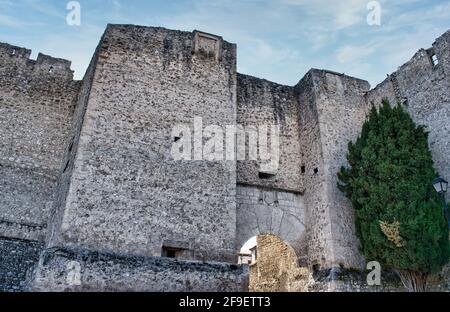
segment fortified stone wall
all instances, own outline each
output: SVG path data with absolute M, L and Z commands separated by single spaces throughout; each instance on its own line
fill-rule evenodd
M 320 70 L 311 70 L 297 86 L 301 111 L 299 119 L 301 127 L 301 147 L 306 156 L 303 160 L 304 172 L 305 200 L 307 209 L 308 240 L 309 244 L 308 255 L 310 262 L 310 266 L 315 268 L 340 266 L 361 268 L 362 260 L 358 252 L 358 242 L 354 232 L 353 212 L 350 203 L 337 188 L 337 173 L 340 167 L 346 163 L 346 153 L 348 142 L 356 139 L 366 115 L 365 94 L 369 89 L 369 84 L 365 81 L 332 72 Z
M 299 107 L 294 88 L 277 84 L 269 81 L 245 75 L 238 74 L 237 123 L 245 128 L 253 126 L 256 128 L 263 125 L 269 128 L 273 125 L 279 126 L 279 165 L 269 176 L 261 177 L 260 173 L 264 173 L 264 161 L 251 161 L 247 156 L 245 161 L 237 161 L 237 183 L 295 192 L 303 192 L 303 181 L 301 175 L 302 152 L 299 144 L 300 134 L 298 119 Z M 269 134 L 268 139 L 271 149 L 273 146 Z
M 76 108 L 74 114 L 70 135 L 64 151 L 63 166 L 58 182 L 57 188 L 55 192 L 55 200 L 52 208 L 50 225 L 47 234 L 47 247 L 53 247 L 58 245 L 61 240 L 60 236 L 61 232 L 61 225 L 65 210 L 66 199 L 68 195 L 69 189 L 72 179 L 72 175 L 79 145 L 81 132 L 88 102 L 90 98 L 91 92 L 94 82 L 94 78 L 97 74 L 96 68 L 98 63 L 102 63 L 99 57 L 99 52 L 102 46 L 100 44 L 97 48 L 85 74 L 79 93 Z M 103 37 L 101 42 L 104 42 Z
M 48 249 L 42 254 L 39 267 L 28 289 L 34 291 L 48 291 L 61 292 L 65 291 L 88 292 L 113 292 L 117 291 L 146 292 L 248 292 L 248 267 L 222 263 L 210 263 L 191 261 L 179 261 L 174 259 L 155 257 L 146 257 L 94 252 L 86 250 L 59 248 Z
M 156 257 L 174 255 L 181 260 L 214 260 L 235 263 L 237 251 L 247 239 L 260 234 L 275 234 L 292 246 L 266 236 L 266 243 L 274 242 L 273 252 L 285 253 L 280 264 L 258 269 L 267 273 L 263 280 L 276 276 L 277 284 L 270 282 L 265 286 L 287 290 L 368 290 L 361 276 L 353 276 L 348 268 L 361 269 L 363 264 L 354 230 L 353 210 L 349 202 L 337 188 L 337 171 L 346 163 L 347 143 L 357 137 L 371 105 L 378 105 L 383 97 L 402 102 L 417 123 L 429 126 L 430 144 L 437 168 L 444 178 L 449 179 L 450 91 L 450 31 L 437 40 L 431 49 L 421 50 L 406 64 L 372 91 L 366 81 L 328 71 L 312 69 L 295 87 L 284 86 L 260 79 L 236 73 L 236 46 L 214 35 L 126 25 L 108 25 L 82 83 L 73 81 L 70 62 L 41 55 L 35 61 L 28 59 L 32 51 L 0 43 L 0 251 L 10 255 L 0 266 L 0 287 L 9 290 L 21 290 L 28 275 L 34 290 L 239 290 L 245 287 L 246 269 L 224 264 L 173 261 Z M 227 136 L 222 136 L 224 129 L 237 124 L 243 126 L 280 125 L 280 162 L 277 170 L 267 170 L 261 161 L 208 161 L 192 135 L 203 130 L 205 135 L 201 143 L 224 142 L 225 151 L 216 150 L 218 155 L 229 156 Z M 28 273 L 42 247 L 46 234 L 46 248 L 32 277 Z M 172 149 L 176 142 L 189 160 L 175 160 Z M 82 285 L 66 284 L 73 274 L 80 275 Z M 189 130 L 181 133 L 172 133 L 177 125 Z M 308 280 L 299 266 L 310 268 Z M 448 268 L 439 279 L 448 283 Z M 288 267 L 299 273 L 297 277 L 285 272 Z M 397 287 L 387 281 L 385 290 Z M 135 289 L 124 286 L 135 281 Z M 299 262 L 293 265 L 295 252 Z M 195 117 L 203 123 L 194 125 Z M 163 282 L 164 273 L 171 278 Z
M 73 73 L 70 69 L 70 62 L 40 54 L 36 61 L 29 59 L 31 50 L 0 43 L 0 189 L 0 236 L 33 240 L 44 240 L 50 209 L 53 201 L 56 182 L 62 162 L 64 148 L 68 135 L 80 83 L 73 80 Z
M 173 127 L 178 124 L 192 125 L 195 116 L 203 117 L 203 126 L 216 125 L 223 127 L 236 124 L 236 47 L 218 37 L 201 33 L 180 32 L 157 28 L 115 25 L 108 27 L 100 46 L 99 55 L 82 125 L 69 188 L 63 209 L 61 233 L 53 244 L 122 253 L 161 256 L 166 248 L 176 250 L 182 259 L 220 260 L 235 262 L 236 208 L 235 200 L 236 186 L 236 161 L 181 161 L 172 159 L 171 148 L 176 138 L 171 136 Z
M 448 31 L 435 41 L 432 48 L 419 50 L 409 62 L 402 66 L 379 85 L 368 93 L 367 98 L 368 104 L 380 105 L 382 99 L 387 98 L 393 104 L 401 102 L 417 124 L 426 126 L 429 133 L 429 145 L 433 155 L 436 169 L 446 180 L 450 180 L 450 134 L 450 81 L 449 77 L 450 73 L 450 31 Z M 433 55 L 437 58 L 438 64 L 433 64 Z
M 64 147 L 67 141 L 80 82 L 74 81 L 69 61 L 54 58 L 41 54 L 34 60 L 29 59 L 32 51 L 0 42 L 0 291 L 20 291 L 24 289 L 26 279 L 30 269 L 35 265 L 43 248 L 45 236 L 47 232 L 51 208 L 55 197 L 55 190 L 62 163 Z

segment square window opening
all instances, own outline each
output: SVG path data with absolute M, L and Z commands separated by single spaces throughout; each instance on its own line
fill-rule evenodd
M 183 255 L 184 249 L 169 247 L 163 247 L 162 250 L 162 257 L 177 259 L 181 257 Z
M 431 60 L 434 67 L 437 67 L 435 66 L 439 65 L 439 60 L 436 54 L 434 52 L 431 56 Z

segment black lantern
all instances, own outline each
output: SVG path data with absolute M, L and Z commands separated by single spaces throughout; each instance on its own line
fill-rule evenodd
M 448 182 L 442 178 L 441 177 L 437 177 L 433 182 L 433 185 L 436 191 L 440 194 L 444 194 L 447 192 L 448 188 Z
M 448 225 L 450 229 L 450 217 L 448 213 L 448 207 L 445 196 L 447 191 L 448 191 L 448 182 L 442 178 L 441 177 L 437 177 L 433 182 L 433 186 L 437 192 L 441 195 L 443 202 L 444 210 Z

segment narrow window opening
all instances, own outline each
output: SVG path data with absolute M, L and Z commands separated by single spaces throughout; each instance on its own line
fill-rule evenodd
M 274 173 L 260 172 L 259 173 L 259 178 L 262 179 L 269 179 L 275 176 L 275 174 Z
M 410 106 L 409 105 L 408 98 L 404 97 L 403 99 L 402 97 L 402 104 L 406 107 Z
M 306 173 L 306 168 L 307 167 L 303 166 L 301 168 L 301 173 L 304 174 Z
M 437 56 L 434 52 L 431 56 L 431 60 L 434 67 L 438 65 L 439 63 L 439 61 Z
M 53 66 L 50 66 L 49 71 L 49 73 L 53 73 L 53 68 L 54 70 Z
M 318 174 L 319 170 L 320 169 L 316 168 L 314 170 L 314 174 Z
M 177 136 L 175 137 L 174 138 L 174 142 L 179 142 L 177 141 L 181 140 L 181 137 Z

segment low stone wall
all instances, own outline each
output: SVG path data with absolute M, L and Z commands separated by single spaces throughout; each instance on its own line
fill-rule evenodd
M 39 264 L 35 272 L 34 280 L 30 286 L 30 291 L 43 291 L 66 292 L 74 291 L 89 292 L 93 291 L 108 292 L 122 291 L 133 292 L 224 292 L 242 292 L 248 290 L 248 267 L 215 262 L 179 261 L 168 258 L 129 256 L 105 253 L 100 253 L 83 250 L 52 248 L 44 251 L 40 259 Z
M 26 281 L 31 268 L 39 261 L 39 255 L 43 248 L 42 243 L 19 240 L 0 238 L 0 292 L 19 292 L 24 290 L 26 286 Z
M 332 292 L 405 292 L 406 290 L 397 275 L 391 271 L 383 271 L 381 275 L 381 284 L 378 286 L 372 286 L 367 283 L 367 276 L 369 272 L 365 272 L 354 270 L 349 270 L 337 268 L 326 270 L 324 270 L 313 274 L 314 284 L 314 288 Z M 450 266 L 447 266 L 441 273 L 430 277 L 428 281 L 427 290 L 429 292 L 450 292 L 450 276 L 449 272 Z

